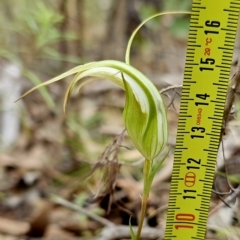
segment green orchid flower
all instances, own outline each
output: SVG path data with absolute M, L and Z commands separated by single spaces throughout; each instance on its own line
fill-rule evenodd
M 53 83 L 75 73 L 75 76 L 71 82 L 66 92 L 64 100 L 64 112 L 70 96 L 75 86 L 79 90 L 86 84 L 95 78 L 100 79 L 105 78 L 113 82 L 126 91 L 126 99 L 123 116 L 126 128 L 131 139 L 134 145 L 145 158 L 152 161 L 162 150 L 166 144 L 168 137 L 168 126 L 165 108 L 163 101 L 159 92 L 150 80 L 143 74 L 135 68 L 123 62 L 112 60 L 107 60 L 105 61 L 94 62 L 79 66 L 61 75 L 39 85 L 30 90 L 21 97 L 23 97 L 40 87 Z

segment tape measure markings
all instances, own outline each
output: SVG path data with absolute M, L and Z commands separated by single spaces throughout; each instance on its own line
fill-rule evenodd
M 188 43 L 185 69 L 177 136 L 173 170 L 166 229 L 165 240 L 176 239 L 180 240 L 197 239 L 204 239 L 206 230 L 213 177 L 215 173 L 215 166 L 219 143 L 219 138 L 222 126 L 222 119 L 224 110 L 234 44 L 240 6 L 240 0 L 234 0 L 230 1 L 222 0 L 193 0 Z

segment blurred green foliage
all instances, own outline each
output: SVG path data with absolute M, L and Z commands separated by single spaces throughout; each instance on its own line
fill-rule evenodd
M 55 48 L 56 44 L 64 40 L 68 41 L 76 39 L 75 34 L 67 32 L 68 33 L 62 32 L 59 28 L 59 24 L 61 24 L 64 19 L 58 9 L 51 4 L 51 1 L 41 1 L 21 0 L 18 5 L 15 0 L 1 0 L 0 5 L 2 12 L 0 16 L 0 25 L 3 35 L 0 41 L 0 54 L 8 59 L 17 61 L 21 64 L 23 61 L 27 62 L 28 58 L 46 58 L 59 56 L 60 60 L 61 60 L 59 53 Z M 21 55 L 19 54 L 27 54 L 27 56 Z
M 190 24 L 190 15 L 184 16 L 185 15 L 181 16 L 177 16 L 174 20 L 170 27 L 170 31 L 172 32 L 175 37 L 182 38 L 186 38 L 187 34 L 188 36 L 188 31 Z M 191 9 L 192 1 L 190 0 L 167 0 L 169 1 L 164 1 L 165 5 L 164 7 L 164 11 L 170 11 L 174 10 L 181 11 L 190 11 Z
M 22 75 L 31 81 L 35 85 L 42 83 L 37 73 L 36 75 L 36 70 L 44 73 L 52 70 L 47 67 L 49 63 L 48 59 L 52 59 L 62 61 L 79 62 L 82 60 L 76 57 L 66 56 L 57 49 L 57 44 L 63 41 L 71 41 L 77 38 L 75 34 L 70 32 L 62 32 L 59 27 L 62 22 L 63 22 L 64 18 L 53 3 L 53 1 L 39 1 L 23 0 L 19 1 L 9 0 L 2 0 L 0 3 L 1 14 L 0 15 L 0 28 L 3 36 L 0 39 L 0 56 L 14 63 L 20 65 L 22 71 Z M 54 107 L 54 102 L 45 87 L 39 90 L 48 106 L 52 108 Z M 45 61 L 40 61 L 45 58 Z

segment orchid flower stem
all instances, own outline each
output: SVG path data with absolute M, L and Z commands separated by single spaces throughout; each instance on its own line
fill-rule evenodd
M 145 158 L 143 171 L 144 175 L 144 189 L 142 199 L 141 210 L 140 217 L 137 234 L 136 239 L 139 240 L 140 240 L 141 233 L 146 213 L 147 203 L 149 195 L 149 194 L 151 187 L 151 182 L 149 177 L 152 169 L 152 161 L 146 159 Z

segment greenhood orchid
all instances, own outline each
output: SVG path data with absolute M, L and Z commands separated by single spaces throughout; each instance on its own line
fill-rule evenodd
M 168 132 L 166 112 L 160 93 L 149 79 L 143 74 L 135 68 L 123 62 L 112 60 L 107 60 L 105 61 L 94 62 L 79 66 L 32 89 L 23 95 L 23 97 L 38 88 L 62 79 L 75 73 L 75 76 L 71 82 L 66 92 L 64 100 L 64 110 L 74 88 L 76 86 L 79 91 L 85 84 L 95 79 L 93 77 L 100 79 L 105 78 L 110 80 L 126 91 L 126 99 L 123 116 L 126 128 L 131 139 L 134 145 L 145 158 L 152 161 L 161 151 L 167 142 Z

